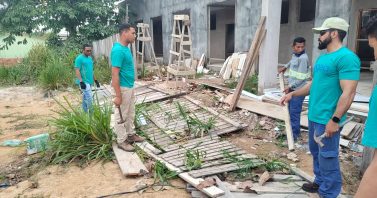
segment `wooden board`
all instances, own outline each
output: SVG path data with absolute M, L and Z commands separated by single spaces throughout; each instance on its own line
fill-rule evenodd
M 122 150 L 117 147 L 116 143 L 114 143 L 113 146 L 113 150 L 115 154 L 116 158 L 121 170 L 123 175 L 128 176 L 139 176 L 144 175 L 149 172 L 142 162 L 139 157 L 135 152 L 127 152 Z
M 290 119 L 290 115 L 288 107 L 288 104 L 282 107 L 283 109 L 285 125 L 286 135 L 287 136 L 288 148 L 290 150 L 294 150 L 294 142 L 292 128 Z M 282 91 L 284 91 L 285 87 L 284 82 L 284 77 L 282 71 L 279 75 L 280 89 Z

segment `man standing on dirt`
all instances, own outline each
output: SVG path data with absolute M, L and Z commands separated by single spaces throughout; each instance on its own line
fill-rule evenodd
M 134 126 L 135 108 L 135 98 L 134 83 L 135 79 L 133 58 L 130 49 L 128 45 L 134 42 L 136 37 L 136 29 L 128 24 L 121 24 L 119 27 L 120 42 L 114 43 L 111 53 L 112 75 L 112 85 L 115 93 L 114 102 L 116 108 L 120 108 L 120 111 L 116 110 L 115 115 L 118 124 L 123 117 L 126 121 L 124 123 L 115 125 L 115 131 L 117 138 L 118 147 L 123 150 L 131 152 L 135 150 L 131 143 L 144 141 L 144 139 L 135 134 Z M 121 112 L 122 116 L 119 113 Z
M 377 85 L 375 85 L 370 99 L 369 106 L 369 111 L 362 139 L 362 144 L 365 146 L 370 147 L 374 149 L 374 156 L 372 161 L 365 172 L 359 187 L 355 196 L 355 198 L 372 198 L 376 197 L 377 191 L 377 157 L 375 149 L 377 149 L 377 110 L 376 112 L 377 106 Z M 373 16 L 368 22 L 365 29 L 368 36 L 369 45 L 374 49 L 374 57 L 377 62 L 377 16 Z
M 99 82 L 95 79 L 93 69 L 93 60 L 91 56 L 92 48 L 92 46 L 88 44 L 84 44 L 82 54 L 78 55 L 75 60 L 75 65 L 74 65 L 76 77 L 77 77 L 76 83 L 80 86 L 82 93 L 83 96 L 82 107 L 85 112 L 89 111 L 92 105 L 92 94 L 91 87 L 94 83 L 95 82 L 97 87 L 99 88 L 100 86 Z
M 305 39 L 302 37 L 298 37 L 294 39 L 292 46 L 293 52 L 291 60 L 283 67 L 279 69 L 279 73 L 284 72 L 289 69 L 288 75 L 288 79 L 289 85 L 284 91 L 286 94 L 295 90 L 299 89 L 305 85 L 307 81 L 310 77 L 309 59 L 305 51 Z M 305 98 L 305 96 L 295 96 L 290 100 L 288 105 L 293 135 L 295 142 L 300 135 L 300 118 L 302 109 L 302 105 Z
M 349 25 L 345 20 L 337 17 L 332 17 L 325 20 L 321 27 L 313 28 L 314 32 L 319 34 L 319 44 L 318 48 L 321 50 L 326 49 L 327 51 L 319 56 L 313 68 L 313 80 L 300 89 L 294 91 L 283 96 L 280 103 L 283 105 L 289 102 L 293 96 L 305 96 L 310 94 L 309 107 L 309 148 L 313 158 L 313 168 L 315 176 L 314 183 L 307 183 L 302 186 L 303 191 L 314 193 L 318 192 L 320 197 L 329 198 L 336 198 L 341 191 L 342 181 L 338 156 L 339 154 L 339 144 L 341 128 L 338 125 L 346 119 L 346 113 L 353 101 L 356 91 L 357 84 L 360 76 L 360 60 L 352 51 L 342 46 L 342 42 L 346 35 Z M 326 137 L 322 139 L 323 147 L 321 147 L 314 141 L 314 136 L 319 136 L 325 133 Z

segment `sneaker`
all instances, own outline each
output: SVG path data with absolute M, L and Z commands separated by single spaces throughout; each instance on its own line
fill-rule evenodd
M 317 193 L 319 188 L 319 185 L 315 183 L 305 183 L 302 185 L 302 189 L 307 192 L 312 193 Z
M 134 152 L 135 150 L 133 146 L 129 143 L 125 141 L 126 142 L 118 143 L 117 147 L 118 145 L 118 148 L 128 152 Z
M 127 141 L 130 143 L 139 142 L 143 142 L 144 140 L 145 139 L 135 134 L 128 136 Z

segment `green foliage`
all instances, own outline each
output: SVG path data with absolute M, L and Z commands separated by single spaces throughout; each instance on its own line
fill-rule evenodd
M 245 83 L 244 90 L 254 94 L 257 94 L 258 92 L 258 75 L 255 74 L 248 78 Z M 238 83 L 238 82 L 233 79 L 231 81 L 227 82 L 226 83 L 227 87 L 231 89 L 235 89 Z
M 30 83 L 33 79 L 33 75 L 31 75 L 31 68 L 23 63 L 10 67 L 0 67 L 0 84 L 3 85 L 21 85 Z
M 186 167 L 189 171 L 201 168 L 204 158 L 206 154 L 206 152 L 204 151 L 199 151 L 199 149 L 194 150 L 192 149 L 187 149 L 185 153 L 185 165 Z
M 120 13 L 114 13 L 115 3 L 116 0 L 105 0 L 77 1 L 67 0 L 51 1 L 29 0 L 7 0 L 5 1 L 1 1 L 0 3 L 6 2 L 6 7 L 0 11 L 0 26 L 3 31 L 10 34 L 3 40 L 5 44 L 0 46 L 0 50 L 5 49 L 16 42 L 15 36 L 19 36 L 25 33 L 30 34 L 35 30 L 43 26 L 42 31 L 52 30 L 52 34 L 57 34 L 61 29 L 65 28 L 69 33 L 69 37 L 75 37 L 82 36 L 88 40 L 99 40 L 107 37 L 115 33 L 116 29 L 115 25 L 119 23 L 124 17 L 125 13 L 122 8 Z M 54 37 L 50 37 L 49 44 L 60 44 L 59 40 Z
M 47 66 L 48 62 L 51 62 L 55 58 L 53 52 L 46 47 L 45 45 L 39 44 L 38 45 L 34 45 L 32 48 L 29 52 L 25 60 L 25 62 L 31 68 L 32 74 L 35 77 L 39 76 L 39 75 Z
M 267 170 L 271 172 L 272 171 L 278 171 L 289 170 L 289 166 L 283 162 L 280 161 L 276 159 L 272 159 L 274 160 L 268 161 L 264 164 L 264 166 Z
M 73 73 L 71 67 L 68 67 L 64 65 L 60 59 L 56 57 L 48 61 L 47 65 L 46 66 L 42 71 L 39 76 L 39 85 L 43 88 L 47 90 L 55 90 L 69 86 L 73 81 Z
M 94 65 L 94 74 L 97 80 L 101 83 L 105 83 L 109 84 L 111 80 L 111 73 L 112 73 L 108 58 L 102 56 L 96 59 Z
M 240 178 L 244 178 L 250 175 L 252 169 L 257 167 L 261 164 L 256 164 L 252 159 L 246 158 L 243 157 L 238 154 L 232 154 L 227 151 L 228 150 L 223 150 L 222 152 L 225 159 L 232 163 L 236 163 L 239 168 L 239 170 L 237 170 L 237 174 Z
M 188 129 L 188 135 L 192 135 L 195 137 L 202 137 L 206 134 L 208 134 L 210 130 L 214 127 L 216 122 L 216 118 L 214 117 L 209 118 L 208 121 L 203 121 L 196 116 L 195 114 L 189 115 L 190 112 L 183 106 L 178 102 L 175 102 L 176 106 L 181 116 L 185 121 L 187 125 Z
M 52 124 L 56 127 L 56 131 L 52 135 L 52 139 L 50 142 L 50 146 L 49 150 L 52 154 L 51 163 L 69 163 L 76 160 L 81 163 L 88 162 L 92 160 L 110 160 L 113 158 L 112 147 L 113 134 L 110 125 L 110 117 L 112 109 L 110 105 L 99 106 L 98 102 L 94 103 L 90 113 L 86 113 L 79 107 L 75 107 L 69 102 L 67 98 L 65 98 L 66 106 L 59 102 L 58 103 L 61 108 L 58 112 L 58 117 L 52 120 Z
M 174 171 L 170 171 L 162 162 L 158 161 L 157 160 L 154 166 L 154 182 L 155 184 L 157 180 L 158 181 L 163 185 L 167 185 L 169 184 L 169 180 L 173 179 L 177 177 L 178 173 Z

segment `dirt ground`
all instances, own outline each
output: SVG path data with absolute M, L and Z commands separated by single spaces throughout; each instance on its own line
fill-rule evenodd
M 0 197 L 93 197 L 134 190 L 137 184 L 143 183 L 150 184 L 154 180 L 149 178 L 125 178 L 121 173 L 117 164 L 113 162 L 91 164 L 87 167 L 81 168 L 74 165 L 38 167 L 45 165 L 37 160 L 32 161 L 39 156 L 27 156 L 25 147 L 0 147 L 0 184 L 6 180 L 15 181 L 13 186 L 6 188 L 0 188 Z M 31 136 L 53 130 L 47 121 L 56 114 L 52 111 L 58 108 L 56 102 L 43 92 L 34 87 L 12 87 L 10 88 L 0 88 L 0 142 L 11 139 L 24 139 Z M 304 146 L 295 152 L 298 156 L 299 162 L 291 162 L 283 155 L 289 153 L 287 148 L 280 145 L 276 139 L 271 137 L 271 133 L 264 130 L 249 130 L 229 135 L 224 137 L 244 149 L 265 159 L 278 159 L 289 164 L 295 164 L 308 173 L 312 174 L 311 158 Z M 140 195 L 136 193 L 119 196 L 123 197 L 190 197 L 188 193 L 182 188 L 186 185 L 178 179 L 172 182 L 175 188 L 156 192 L 150 189 Z M 359 182 L 357 168 L 350 160 L 343 160 L 342 165 L 344 185 L 342 190 L 346 194 L 354 194 Z M 208 106 L 213 107 L 219 111 L 226 112 L 217 101 L 213 92 L 203 90 L 191 95 L 201 100 Z M 259 119 L 263 117 L 242 111 L 238 111 L 228 115 L 234 119 L 239 119 L 245 122 L 249 122 L 253 119 Z M 61 99 L 65 96 L 78 101 L 79 95 L 74 91 L 53 93 L 57 99 Z M 307 139 L 304 132 L 303 140 Z M 21 171 L 26 167 L 28 171 Z M 304 140 L 300 144 L 305 145 Z M 6 170 L 12 170 L 9 174 Z

